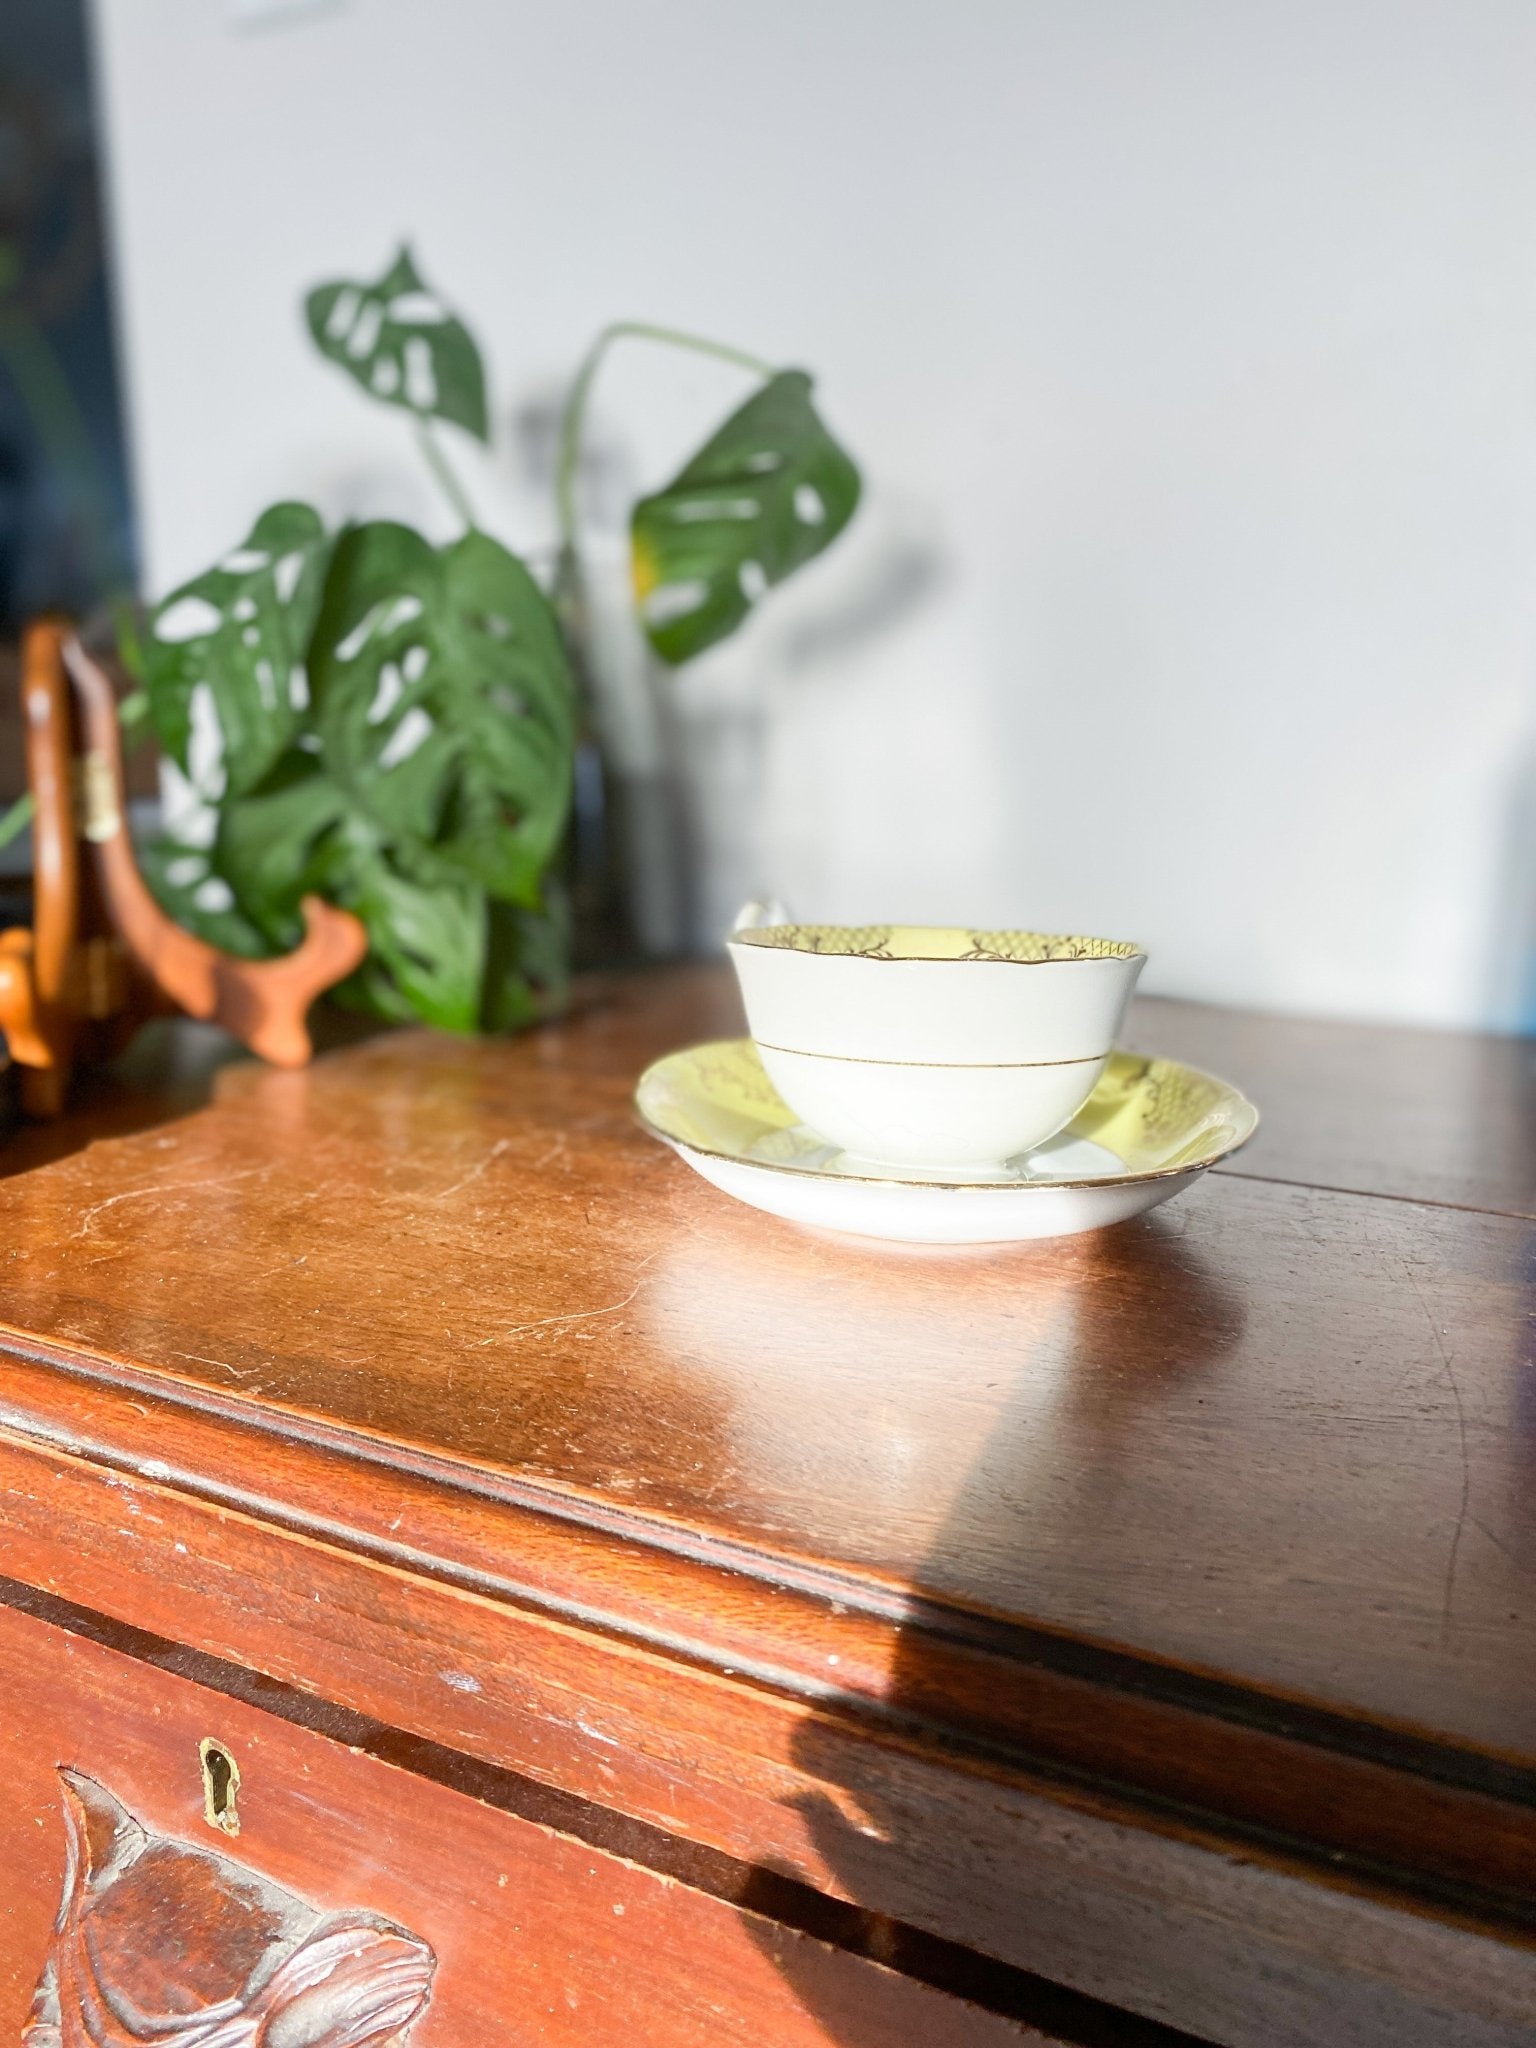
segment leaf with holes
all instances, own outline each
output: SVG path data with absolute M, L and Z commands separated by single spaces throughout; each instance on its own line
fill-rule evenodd
M 862 488 L 856 465 L 830 435 L 811 403 L 812 379 L 801 370 L 780 371 L 738 409 L 663 491 L 639 500 L 632 515 L 632 564 L 636 595 L 650 643 L 666 661 L 677 663 L 697 655 L 733 632 L 764 592 L 823 551 L 852 518 Z
M 477 531 L 438 551 L 408 528 L 380 522 L 353 528 L 337 541 L 311 651 L 316 718 L 325 768 L 384 838 L 411 844 L 502 900 L 537 909 L 542 874 L 559 842 L 568 807 L 575 731 L 575 691 L 551 608 L 522 564 L 498 543 Z
M 286 757 L 259 790 L 221 805 L 213 858 L 214 868 L 232 891 L 237 909 L 275 951 L 286 951 L 297 945 L 303 937 L 302 897 L 316 888 L 336 902 L 345 899 L 333 889 L 335 863 L 327 859 L 327 837 L 345 821 L 347 806 L 343 791 L 320 768 L 312 755 L 295 750 Z
M 220 949 L 243 958 L 265 958 L 272 950 L 263 932 L 244 914 L 209 850 L 158 837 L 135 849 L 144 878 L 160 907 L 182 927 Z
M 319 603 L 330 546 L 318 514 L 309 505 L 282 502 L 264 512 L 244 541 L 212 569 L 176 590 L 153 610 L 142 649 L 152 720 L 161 746 L 210 798 L 251 789 L 264 776 L 292 740 L 308 692 L 304 655 Z M 219 729 L 202 746 L 194 745 L 198 691 L 205 691 Z
M 369 957 L 346 993 L 356 1005 L 397 1020 L 419 1019 L 456 1031 L 476 1030 L 484 1001 L 489 909 L 483 890 L 421 848 L 386 842 L 310 754 L 292 754 L 261 791 L 223 806 L 211 866 L 234 895 L 234 914 L 256 929 L 272 950 L 288 950 L 302 937 L 301 897 L 311 890 L 359 914 L 369 934 Z
M 435 417 L 453 422 L 483 441 L 488 438 L 485 380 L 479 350 L 466 328 L 420 278 L 408 248 L 402 246 L 389 270 L 374 284 L 340 280 L 318 286 L 306 297 L 306 316 L 312 336 L 323 354 L 350 374 L 371 395 L 424 418 Z
M 450 1031 L 472 1033 L 479 1027 L 488 906 L 484 893 L 468 880 L 423 879 L 404 871 L 400 859 L 378 849 L 357 855 L 346 900 L 367 927 L 371 950 L 348 993 L 364 1009 L 403 1021 L 420 1020 Z

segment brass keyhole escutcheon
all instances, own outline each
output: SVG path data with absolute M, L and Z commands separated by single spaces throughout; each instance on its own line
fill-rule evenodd
M 239 1767 L 232 1755 L 212 1738 L 203 1738 L 199 1747 L 204 1796 L 205 1819 L 210 1826 L 230 1836 L 238 1835 L 240 1828 L 237 1800 L 240 1782 Z

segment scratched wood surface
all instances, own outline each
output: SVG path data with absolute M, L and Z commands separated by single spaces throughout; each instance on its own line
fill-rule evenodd
M 1536 1754 L 1536 1493 L 1529 1484 L 1526 1350 L 1536 1236 L 1528 1222 L 1237 1177 L 1210 1178 L 1171 1208 L 1116 1231 L 983 1257 L 910 1254 L 810 1237 L 724 1200 L 634 1127 L 628 1096 L 638 1066 L 660 1049 L 720 1027 L 732 998 L 708 976 L 632 988 L 563 1029 L 508 1044 L 390 1035 L 295 1075 L 231 1068 L 213 1113 L 109 1143 L 0 1186 L 5 1322 L 235 1394 L 585 1498 L 648 1520 L 654 1541 L 712 1539 L 754 1571 L 792 1555 L 887 1589 L 915 1587 L 994 1615 L 1026 1620 L 1526 1759 Z
M 565 2048 L 643 2040 L 675 2048 L 909 2048 L 1005 2048 L 1054 2038 L 493 1807 L 0 1606 L 0 1662 L 7 1679 L 0 1727 L 0 1837 L 8 1878 L 0 1919 L 0 2039 L 17 2041 L 52 1942 L 54 1919 L 67 1878 L 59 1762 L 94 1779 L 156 1839 L 160 1883 L 100 1890 L 87 1949 L 105 1984 L 127 1995 L 127 2010 L 172 1990 L 170 2023 L 63 2037 L 120 2044 L 201 2038 L 196 2022 L 238 2024 L 219 2004 L 248 1972 L 261 1982 L 268 1913 L 241 1906 L 240 1884 L 265 1881 L 292 1913 L 379 1917 L 423 1944 L 433 1965 L 429 2002 L 408 2036 L 416 2048 L 480 2048 L 501 2041 Z M 333 2048 L 385 2039 L 367 2028 L 366 1968 L 354 1998 L 341 1997 L 329 2027 L 314 1995 L 270 2014 L 262 2038 Z M 206 1820 L 199 1746 L 210 1738 L 239 1766 L 235 1835 L 213 1829 Z M 222 1887 L 208 1872 L 209 1856 L 232 1866 Z
M 1438 1050 L 1476 1081 L 1486 1152 L 1428 1113 L 1415 1140 L 1398 1114 L 1413 1064 L 1392 1035 L 1322 1026 L 1303 1057 L 1279 1027 L 1179 1005 L 1142 1005 L 1131 1033 L 1247 1083 L 1268 1117 L 1254 1147 L 1167 1210 L 1100 1236 L 982 1256 L 897 1252 L 802 1235 L 718 1197 L 635 1128 L 627 1102 L 639 1066 L 670 1046 L 740 1028 L 725 978 L 698 970 L 597 990 L 568 1025 L 509 1044 L 466 1045 L 405 1033 L 351 1048 L 296 1076 L 230 1067 L 206 1113 L 157 1126 L 148 1091 L 117 1136 L 0 1185 L 9 1363 L 0 1377 L 0 1570 L 975 1949 L 1223 2041 L 1311 2043 L 1335 2013 L 1359 2043 L 1447 2039 L 1440 1987 L 1458 1985 L 1457 2040 L 1519 2040 L 1536 1962 L 1536 1800 L 1528 1318 L 1536 1251 L 1521 1142 L 1525 1071 L 1509 1045 L 1453 1039 Z M 1326 1089 L 1355 1091 L 1336 1120 L 1301 1085 L 1308 1059 Z
M 1250 1088 L 1265 1112 L 1261 1130 L 1230 1171 L 1376 1195 L 1536 1217 L 1536 1039 L 1395 1028 L 1239 1013 L 1208 1005 L 1152 999 L 1136 1004 L 1127 1037 L 1136 1047 L 1183 1059 Z

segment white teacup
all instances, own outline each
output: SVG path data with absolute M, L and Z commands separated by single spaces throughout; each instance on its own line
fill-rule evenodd
M 1093 938 L 911 926 L 843 927 L 787 923 L 736 930 L 729 943 L 753 1036 L 767 1074 L 783 1099 L 807 1125 L 851 1154 L 885 1165 L 982 1171 L 1040 1144 L 1068 1123 L 1090 1094 L 1112 1050 L 1145 955 L 1133 944 Z

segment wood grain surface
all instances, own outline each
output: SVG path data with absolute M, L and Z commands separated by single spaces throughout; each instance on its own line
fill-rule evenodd
M 298 1928 L 271 1927 L 280 1954 L 315 1913 L 354 1922 L 373 1915 L 425 1946 L 436 1965 L 426 2012 L 409 2033 L 413 2048 L 486 2048 L 492 2041 L 590 2048 L 596 2043 L 653 2042 L 660 2048 L 814 2048 L 1007 2047 L 1050 2037 L 537 1825 L 0 1607 L 0 1663 L 6 1671 L 6 1712 L 0 1720 L 0 1847 L 8 1877 L 0 1921 L 0 2039 L 17 2041 L 55 1940 L 54 1919 L 66 1881 L 66 1827 L 56 1762 L 95 1777 L 158 1838 L 158 1860 L 186 1874 L 126 1926 L 109 1905 L 83 1948 L 102 1980 L 144 1997 L 171 1975 L 180 1979 L 180 2029 L 220 2018 L 216 1996 L 260 1965 L 259 1941 L 275 1895 Z M 372 2044 L 366 1975 L 340 2024 L 325 2032 L 313 1998 L 271 2015 L 260 2041 Z M 234 1839 L 207 1827 L 199 1750 L 211 1736 L 239 1762 L 241 1831 Z M 171 2030 L 66 2032 L 65 2042 L 183 2038 Z M 257 2043 L 230 2011 L 221 2040 Z
M 243 1048 L 214 1025 L 169 1017 L 150 1020 L 116 1060 L 77 1070 L 62 1114 L 43 1120 L 26 1120 L 6 1132 L 0 1144 L 0 1179 L 23 1175 L 105 1138 L 163 1125 L 208 1104 L 220 1069 L 247 1056 Z
M 1251 1151 L 1164 1211 L 1097 1236 L 985 1255 L 901 1251 L 803 1235 L 713 1193 L 633 1125 L 628 1096 L 640 1066 L 669 1047 L 740 1028 L 725 979 L 703 970 L 595 989 L 569 1024 L 505 1045 L 394 1034 L 285 1075 L 231 1067 L 205 1113 L 104 1142 L 0 1185 L 9 1364 L 0 1383 L 0 1570 L 825 1891 L 1221 2041 L 1311 2043 L 1336 2012 L 1358 2042 L 1523 2040 L 1536 1968 L 1536 1512 L 1531 1481 L 1530 1309 L 1536 1254 L 1522 1145 L 1500 1120 L 1523 1112 L 1523 1070 L 1507 1044 L 1451 1041 L 1492 1138 L 1484 1152 L 1427 1113 L 1413 1142 L 1399 1122 L 1412 1061 L 1375 1032 L 1286 1055 L 1285 1027 L 1143 1005 L 1132 1035 L 1242 1081 L 1268 1118 Z M 1308 1058 L 1347 1110 L 1335 1120 L 1302 1087 Z
M 1137 1048 L 1178 1058 L 1234 1081 L 1259 1100 L 1264 1120 L 1255 1139 L 1232 1164 L 1230 1171 L 1351 1191 L 1536 1218 L 1536 1039 L 1372 1026 L 1235 1012 L 1210 1005 L 1147 998 L 1136 1005 L 1125 1037 Z
M 991 1254 L 935 1255 L 815 1238 L 725 1200 L 636 1128 L 628 1104 L 635 1070 L 657 1047 L 710 1028 L 694 1004 L 634 988 L 563 1029 L 504 1044 L 391 1034 L 297 1076 L 232 1067 L 212 1114 L 108 1144 L 0 1187 L 6 1323 L 336 1428 L 340 1440 L 421 1447 L 473 1482 L 494 1474 L 625 1518 L 625 1537 L 714 1551 L 740 1570 L 775 1578 L 791 1559 L 833 1572 L 846 1599 L 886 1602 L 913 1588 L 995 1617 L 1044 1626 L 1519 1759 L 1536 1762 L 1536 1495 L 1529 1484 L 1526 1349 L 1536 1233 L 1522 1220 L 1213 1176 L 1168 1210 L 1110 1232 Z
M 21 2048 L 204 2048 L 220 2036 L 229 2048 L 257 2048 L 258 2042 L 302 2041 L 306 2048 L 380 2048 L 401 2040 L 429 2005 L 436 1957 L 420 1936 L 374 1913 L 318 1908 L 205 1843 L 147 1829 L 109 1788 L 74 1766 L 61 1766 L 56 1777 L 67 1841 L 61 1903 Z M 205 1736 L 199 1744 L 200 1759 L 217 1756 L 225 1784 L 239 1777 L 232 1753 Z M 233 1804 L 213 1808 L 210 1789 L 204 1822 L 230 1834 L 240 1831 Z

